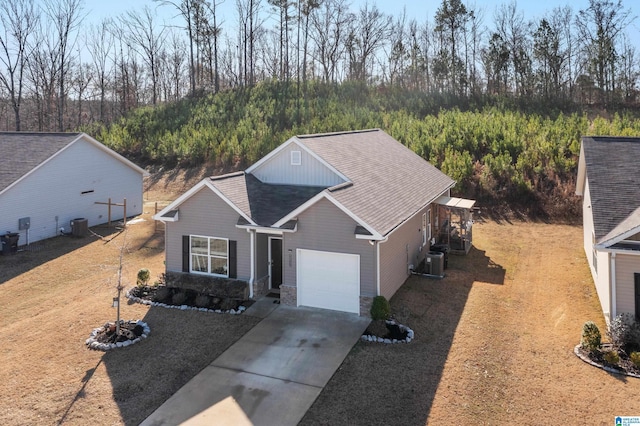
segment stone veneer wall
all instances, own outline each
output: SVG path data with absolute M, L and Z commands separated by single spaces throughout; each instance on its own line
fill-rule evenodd
M 254 281 L 253 286 L 253 299 L 257 299 L 265 295 L 269 292 L 268 285 L 268 281 L 269 277 L 267 274 L 266 276 L 258 279 Z
M 280 298 L 281 304 L 293 306 L 297 306 L 297 287 L 283 284 L 280 287 Z
M 370 312 L 373 300 L 373 297 L 364 296 L 360 296 L 360 316 L 369 317 L 371 316 Z

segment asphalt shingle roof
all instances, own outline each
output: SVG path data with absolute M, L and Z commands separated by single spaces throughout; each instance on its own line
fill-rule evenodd
M 380 129 L 362 131 L 317 135 L 298 136 L 300 142 L 317 154 L 324 160 L 350 179 L 353 184 L 344 186 L 332 192 L 333 197 L 362 220 L 382 235 L 386 235 L 421 208 L 434 200 L 455 183 L 452 179 Z
M 38 133 L 16 132 L 0 132 L 0 157 L 2 160 L 0 167 L 0 192 L 6 188 L 72 142 L 81 134 L 77 133 Z
M 211 183 L 232 203 L 248 217 L 261 226 L 271 226 L 319 193 L 326 190 L 341 204 L 381 235 L 387 234 L 450 188 L 456 182 L 380 129 L 351 132 L 298 136 L 295 141 L 305 146 L 348 178 L 348 182 L 330 188 L 295 185 L 280 185 L 264 183 L 251 174 L 240 172 L 209 178 Z
M 640 158 L 640 138 L 606 137 L 583 137 L 582 141 L 593 214 L 595 239 L 599 242 L 613 238 L 640 224 L 640 175 L 638 171 L 638 162 Z
M 223 176 L 210 178 L 214 186 L 235 205 L 256 223 L 261 226 L 270 226 L 326 188 L 322 187 L 265 184 L 252 175 L 241 172 Z

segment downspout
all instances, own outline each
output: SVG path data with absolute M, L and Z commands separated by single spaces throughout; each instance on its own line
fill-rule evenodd
M 249 283 L 250 287 L 249 292 L 249 297 L 253 300 L 253 290 L 255 278 L 255 233 L 252 229 L 247 229 L 247 231 L 250 235 L 250 278 Z
M 611 316 L 610 320 L 614 319 L 617 315 L 616 292 L 616 261 L 615 263 L 616 256 L 616 252 L 611 252 L 610 262 L 611 278 L 611 296 L 610 294 L 611 300 Z
M 388 236 L 381 240 L 376 241 L 376 291 L 376 295 L 381 295 L 381 285 L 380 262 L 380 244 L 381 244 L 388 241 Z

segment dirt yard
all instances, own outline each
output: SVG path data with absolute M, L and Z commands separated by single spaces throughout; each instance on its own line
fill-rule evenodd
M 404 425 L 443 424 L 513 424 L 526 425 L 571 424 L 611 425 L 615 415 L 640 415 L 640 380 L 606 373 L 582 362 L 571 352 L 579 340 L 583 322 L 594 319 L 604 334 L 604 323 L 583 251 L 581 227 L 535 223 L 485 222 L 474 225 L 474 248 L 467 257 L 452 257 L 444 280 L 411 278 L 392 300 L 392 309 L 408 318 L 405 323 L 415 330 L 417 339 L 408 345 L 389 347 L 360 342 L 355 347 L 303 420 L 301 424 L 400 424 Z
M 130 304 L 123 296 L 121 314 L 122 319 L 143 319 L 151 328 L 150 338 L 130 347 L 105 353 L 86 349 L 84 343 L 93 328 L 115 319 L 116 311 L 111 305 L 116 292 L 118 257 L 124 242 L 124 283 L 129 287 L 135 284 L 136 272 L 143 267 L 149 268 L 154 280 L 163 270 L 163 238 L 160 224 L 157 233 L 151 217 L 155 208 L 155 202 L 146 202 L 143 222 L 129 225 L 126 234 L 115 229 L 93 228 L 104 240 L 92 235 L 81 239 L 59 237 L 32 245 L 30 249 L 12 256 L 0 256 L 0 410 L 0 425 L 64 425 L 111 424 L 137 425 L 178 389 L 257 323 L 257 319 L 249 316 L 233 316 L 189 311 L 185 312 Z M 144 198 L 163 201 L 173 199 L 183 185 L 178 180 L 166 185 L 151 184 Z
M 444 280 L 410 279 L 392 300 L 392 306 L 416 332 L 417 340 L 408 345 L 386 346 L 358 343 L 301 423 L 305 424 L 537 424 L 612 424 L 613 415 L 640 415 L 640 380 L 611 375 L 587 365 L 573 355 L 584 320 L 594 320 L 605 330 L 581 244 L 580 227 L 522 222 L 493 222 L 477 223 L 474 229 L 475 247 L 467 257 L 452 257 Z M 151 337 L 131 347 L 106 353 L 87 350 L 83 344 L 92 329 L 116 317 L 111 302 L 115 289 L 119 250 L 125 242 L 124 283 L 133 286 L 138 268 L 148 267 L 154 278 L 163 270 L 162 232 L 157 232 L 151 219 L 157 199 L 162 207 L 211 171 L 204 170 L 197 173 L 169 172 L 161 179 L 150 179 L 145 194 L 145 221 L 130 225 L 126 234 L 104 228 L 95 229 L 104 239 L 93 236 L 81 239 L 60 237 L 32 246 L 32 250 L 0 258 L 0 425 L 41 424 L 137 424 L 256 323 L 256 318 L 170 310 L 123 303 L 123 319 L 143 319 L 151 326 Z

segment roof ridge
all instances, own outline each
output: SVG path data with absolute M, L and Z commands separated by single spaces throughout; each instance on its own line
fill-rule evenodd
M 78 135 L 84 132 L 47 132 L 25 131 L 0 131 L 0 135 L 48 135 L 69 136 L 73 136 Z
M 364 133 L 368 133 L 382 131 L 378 128 L 371 128 L 373 129 L 368 129 L 348 131 L 342 131 L 323 133 L 311 134 L 299 135 L 295 136 L 300 139 L 304 139 L 315 138 L 335 136 L 342 135 L 355 134 Z
M 233 172 L 221 175 L 211 176 L 210 175 L 208 179 L 212 181 L 222 180 L 225 179 L 240 176 L 245 174 L 245 172 L 243 171 L 236 171 L 238 172 Z
M 583 139 L 590 139 L 595 142 L 631 142 L 636 143 L 640 142 L 640 137 L 630 136 L 584 136 Z

